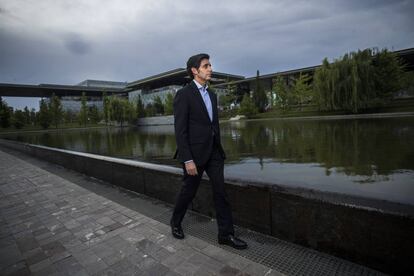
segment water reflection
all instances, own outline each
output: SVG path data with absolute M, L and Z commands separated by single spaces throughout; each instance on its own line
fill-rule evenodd
M 309 120 L 305 121 L 287 120 L 250 121 L 233 124 L 226 124 L 222 126 L 225 147 L 232 162 L 237 162 L 247 157 L 255 157 L 259 159 L 269 158 L 275 162 L 294 163 L 317 163 L 326 169 L 326 175 L 330 174 L 333 167 L 347 175 L 362 175 L 366 176 L 385 175 L 401 170 L 414 170 L 414 118 L 409 118 L 341 120 Z
M 226 164 L 226 175 L 267 182 L 318 188 L 319 189 L 365 195 L 414 204 L 414 117 L 396 118 L 338 120 L 265 120 L 222 123 L 222 141 L 228 157 Z M 9 135 L 8 138 L 30 143 L 131 159 L 141 160 L 178 166 L 171 158 L 175 150 L 174 126 L 157 126 L 155 127 L 125 128 L 104 128 L 84 130 L 53 131 L 40 133 Z

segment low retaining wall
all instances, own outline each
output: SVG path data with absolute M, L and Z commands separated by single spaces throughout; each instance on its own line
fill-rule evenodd
M 402 205 L 381 201 L 282 186 L 256 183 L 247 183 L 237 179 L 226 179 L 226 188 L 232 206 L 234 219 L 236 224 L 270 235 L 322 251 L 386 272 L 401 275 L 414 271 L 414 215 L 413 206 Z M 111 183 L 173 204 L 177 194 L 181 187 L 182 170 L 173 167 L 70 151 L 0 139 L 0 146 L 13 149 Z M 214 217 L 214 209 L 211 191 L 207 178 L 204 178 L 191 208 L 195 211 Z

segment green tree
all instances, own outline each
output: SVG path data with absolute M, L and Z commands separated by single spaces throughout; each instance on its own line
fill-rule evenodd
M 42 99 L 40 100 L 39 117 L 39 122 L 42 127 L 42 128 L 47 129 L 50 125 L 51 124 L 50 113 L 48 105 L 44 99 Z
M 245 116 L 250 117 L 258 113 L 257 107 L 254 103 L 250 96 L 247 94 L 245 94 L 241 103 L 240 104 L 240 113 Z
M 300 73 L 299 77 L 296 80 L 291 92 L 293 94 L 294 100 L 294 104 L 299 104 L 302 108 L 302 105 L 310 102 L 311 101 L 313 92 L 312 87 L 310 84 L 311 77 L 306 74 L 304 74 Z
M 145 108 L 141 98 L 141 94 L 140 96 L 139 94 L 136 102 L 136 110 L 137 118 L 140 118 L 145 117 Z
M 63 112 L 63 119 L 66 124 L 71 124 L 75 122 L 75 121 L 79 119 L 77 113 L 71 110 L 67 110 Z
M 346 54 L 341 58 L 331 63 L 324 59 L 322 66 L 315 71 L 314 80 L 314 91 L 315 101 L 318 105 L 320 110 L 343 110 L 355 113 L 367 108 L 380 106 L 384 104 L 399 86 L 394 84 L 399 82 L 400 71 L 395 68 L 398 61 L 392 62 L 388 59 L 393 59 L 394 57 L 385 52 L 376 54 L 377 59 L 370 48 L 365 50 Z M 390 71 L 397 72 L 391 75 Z
M 113 95 L 110 99 L 111 116 L 111 120 L 120 123 L 121 126 L 123 126 L 124 122 L 132 122 L 134 118 L 133 114 L 135 113 L 134 107 L 133 104 L 128 101 L 128 99 L 125 99 L 114 96 Z
M 110 119 L 110 100 L 106 93 L 107 92 L 103 92 L 103 96 L 102 94 L 103 100 L 103 115 L 105 123 L 108 124 L 108 123 Z
M 160 115 L 164 114 L 164 106 L 160 97 L 159 96 L 155 96 L 153 101 L 153 105 L 155 110 L 156 115 Z
M 123 107 L 124 117 L 126 121 L 132 124 L 135 122 L 136 118 L 135 113 L 136 115 L 136 112 L 134 104 L 127 99 L 122 99 Z
M 259 112 L 264 112 L 268 101 L 266 94 L 260 82 L 259 76 L 259 70 L 257 70 L 257 74 L 255 82 L 255 89 L 253 93 L 253 101 Z
M 168 93 L 165 100 L 164 107 L 165 115 L 172 115 L 173 113 L 173 107 L 174 97 L 172 93 Z
M 410 96 L 414 96 L 414 71 L 408 71 L 410 72 L 405 72 L 402 77 L 401 83 L 402 89 L 406 94 Z
M 238 101 L 237 100 L 238 95 L 236 94 L 237 92 L 237 85 L 229 83 L 226 86 L 226 91 L 224 94 L 220 95 L 218 104 L 225 110 L 230 108 L 231 104 L 238 102 L 241 102 L 241 98 L 240 101 Z M 229 79 L 226 80 L 229 81 Z
M 331 64 L 329 63 L 327 57 L 323 59 L 321 67 L 315 70 L 313 85 L 314 93 L 314 102 L 318 105 L 319 109 L 323 111 L 328 110 L 335 110 L 334 104 L 333 97 L 334 92 L 332 87 L 331 72 Z
M 36 115 L 36 111 L 33 107 L 30 111 L 30 124 L 33 125 L 37 125 Z
M 229 109 L 230 106 L 233 101 L 232 96 L 228 94 L 222 94 L 221 96 L 220 94 L 218 101 L 218 105 L 222 107 L 224 110 Z
M 11 123 L 11 117 L 12 115 L 10 107 L 7 104 L 0 96 L 0 124 L 2 128 L 6 128 L 10 127 Z
M 339 70 L 344 70 L 340 72 L 340 76 L 345 78 L 349 76 L 349 79 L 340 79 L 339 84 L 340 94 L 342 103 L 341 108 L 355 113 L 367 108 L 382 105 L 384 99 L 377 97 L 377 92 L 375 89 L 375 69 L 372 63 L 372 51 L 369 49 L 361 51 L 344 56 L 342 64 L 338 63 Z
M 79 124 L 85 126 L 86 126 L 88 119 L 88 114 L 87 99 L 85 93 L 86 92 L 83 92 L 81 98 L 81 106 L 79 114 Z
M 13 122 L 13 126 L 17 129 L 21 129 L 25 124 L 25 115 L 23 111 L 21 110 L 16 110 L 13 115 L 12 122 Z
M 24 117 L 24 124 L 26 125 L 30 125 L 31 123 L 30 116 L 30 112 L 27 106 L 26 105 L 23 111 Z
M 243 98 L 246 93 L 249 93 L 249 89 L 243 88 L 239 85 L 243 85 L 241 84 L 237 84 L 229 83 L 227 86 L 227 87 L 229 98 L 230 105 L 231 103 L 240 104 Z
M 219 105 L 225 109 L 229 109 L 232 103 L 241 102 L 241 97 L 239 102 L 238 100 L 237 102 L 237 85 L 233 84 L 232 85 L 229 81 L 229 78 L 227 78 L 226 93 L 222 94 L 219 98 Z
M 340 59 L 336 60 L 330 64 L 325 59 L 321 67 L 315 72 L 314 83 L 314 89 L 316 102 L 321 110 L 343 110 L 355 113 L 367 108 L 377 107 L 383 105 L 392 99 L 394 93 L 398 92 L 401 88 L 403 83 L 403 66 L 401 62 L 394 53 L 390 53 L 386 49 L 374 52 L 370 49 L 346 54 Z
M 156 115 L 156 110 L 153 104 L 154 103 L 149 103 L 145 106 L 145 110 L 146 116 L 151 117 Z
M 275 106 L 281 109 L 288 109 L 289 107 L 292 103 L 292 94 L 283 77 L 281 76 L 277 76 L 277 78 L 273 81 L 273 85 L 272 89 L 275 93 L 276 96 L 275 101 Z
M 375 76 L 374 87 L 375 85 L 376 98 L 380 99 L 385 102 L 391 101 L 393 94 L 401 89 L 403 84 L 404 68 L 402 61 L 398 57 L 396 53 L 390 52 L 386 49 L 385 49 L 376 53 L 373 58 L 373 65 L 375 68 Z
M 118 97 L 114 96 L 111 96 L 110 100 L 110 104 L 111 114 L 110 112 L 111 118 L 110 116 L 111 121 L 115 121 L 120 123 L 122 127 L 122 125 L 124 121 L 123 112 L 123 107 L 121 101 Z
M 98 109 L 96 105 L 92 105 L 92 106 L 88 108 L 88 118 L 90 118 L 90 121 L 94 124 L 98 123 L 100 119 L 99 113 Z
M 63 112 L 61 102 L 59 97 L 58 97 L 53 93 L 51 98 L 50 100 L 49 107 L 51 118 L 51 123 L 56 127 L 54 128 L 58 128 L 58 126 L 61 122 L 63 117 Z

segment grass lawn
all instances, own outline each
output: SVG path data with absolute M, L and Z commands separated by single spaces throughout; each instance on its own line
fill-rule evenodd
M 348 115 L 353 113 L 342 111 L 327 111 L 323 112 L 317 110 L 316 106 L 305 106 L 301 109 L 297 107 L 288 110 L 272 109 L 263 113 L 259 113 L 251 117 L 251 119 L 273 118 L 296 117 L 321 116 L 338 115 Z M 407 112 L 414 112 L 414 97 L 409 99 L 401 99 L 395 100 L 386 106 L 377 108 L 367 109 L 357 114 L 382 113 Z M 236 110 L 230 110 L 221 112 L 220 117 L 221 120 L 225 120 L 238 115 Z

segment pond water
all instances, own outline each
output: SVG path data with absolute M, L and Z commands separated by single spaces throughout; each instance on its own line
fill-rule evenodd
M 254 181 L 301 187 L 381 199 L 414 205 L 414 117 L 347 119 L 307 119 L 279 120 L 281 119 L 226 122 L 221 124 L 222 140 L 227 156 L 225 171 L 225 176 Z M 173 125 L 129 128 L 104 128 L 25 133 L 8 135 L 0 137 L 41 145 L 116 157 L 180 166 L 172 157 L 176 148 Z

